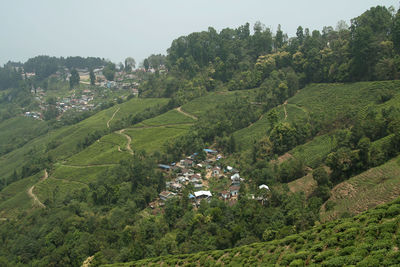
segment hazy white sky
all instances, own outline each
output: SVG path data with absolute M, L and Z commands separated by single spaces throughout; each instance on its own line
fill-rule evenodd
M 206 30 L 210 25 L 218 31 L 226 27 L 235 28 L 248 22 L 252 25 L 259 20 L 275 32 L 278 24 L 282 24 L 282 30 L 290 36 L 294 35 L 298 26 L 321 30 L 323 26 L 335 26 L 340 19 L 348 21 L 375 5 L 395 6 L 396 11 L 399 7 L 399 0 L 338 0 L 334 1 L 314 0 L 244 0 L 154 0 L 150 1 L 140 0 L 0 0 L 0 65 L 10 61 L 25 61 L 29 58 L 38 55 L 65 56 L 96 56 L 109 59 L 115 62 L 123 61 L 126 57 L 131 56 L 138 62 L 153 53 L 161 53 L 166 54 L 166 50 L 174 39 L 192 32 Z

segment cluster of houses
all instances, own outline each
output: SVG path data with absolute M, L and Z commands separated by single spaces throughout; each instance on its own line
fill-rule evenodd
M 43 119 L 42 118 L 42 114 L 39 112 L 31 111 L 27 111 L 29 112 L 25 112 L 24 115 L 25 117 L 29 117 L 39 120 Z
M 74 93 L 69 97 L 64 97 L 64 98 L 57 101 L 56 102 L 57 109 L 62 113 L 72 109 L 79 111 L 84 111 L 93 109 L 95 107 L 94 104 L 90 103 L 94 99 L 94 95 L 89 89 L 85 89 L 87 90 L 84 90 L 82 95 L 78 97 L 76 97 Z
M 89 89 L 83 90 L 81 95 L 76 95 L 74 90 L 70 96 L 63 97 L 62 99 L 58 98 L 55 104 L 57 109 L 61 114 L 71 109 L 78 111 L 84 111 L 94 109 L 95 105 L 91 103 L 94 99 L 94 93 Z M 32 87 L 31 92 L 35 97 L 36 100 L 39 101 L 39 107 L 42 111 L 46 110 L 47 106 L 45 99 L 46 93 L 40 87 L 36 88 Z M 40 119 L 42 116 L 40 112 L 33 111 L 25 112 L 25 116 Z
M 244 181 L 244 178 L 240 177 L 239 171 L 230 166 L 222 168 L 219 161 L 222 157 L 216 150 L 208 149 L 203 149 L 207 156 L 206 160 L 197 160 L 197 153 L 170 165 L 159 164 L 159 168 L 169 173 L 173 180 L 166 182 L 166 191 L 160 192 L 159 197 L 160 201 L 159 205 L 163 205 L 163 202 L 171 198 L 182 196 L 183 189 L 187 188 L 190 193 L 188 196 L 194 206 L 198 206 L 203 199 L 209 201 L 213 197 L 219 197 L 220 199 L 234 201 L 238 198 L 241 185 Z M 208 183 L 210 178 L 223 179 L 230 179 L 225 181 L 225 183 L 230 185 L 225 190 L 214 192 L 216 191 L 211 192 Z M 157 206 L 154 201 L 150 206 L 152 207 Z

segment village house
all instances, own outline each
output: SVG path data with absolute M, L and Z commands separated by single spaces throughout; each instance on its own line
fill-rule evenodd
M 185 159 L 180 161 L 180 165 L 185 166 L 183 167 L 189 168 L 194 166 L 194 164 L 193 160 L 189 159 Z
M 182 188 L 182 184 L 178 183 L 172 183 L 170 186 L 171 189 L 175 191 L 180 191 Z
M 162 164 L 158 164 L 158 167 L 163 170 L 169 171 L 171 168 L 169 165 Z
M 199 190 L 203 189 L 203 184 L 201 183 L 197 183 L 193 185 L 193 186 L 195 190 Z
M 177 177 L 176 181 L 180 183 L 186 183 L 190 180 L 188 178 L 183 176 L 178 176 L 180 177 Z
M 189 180 L 190 183 L 195 184 L 201 183 L 201 179 L 198 178 L 198 176 L 193 175 Z
M 203 149 L 203 151 L 209 154 L 214 154 L 218 153 L 218 151 L 210 149 Z
M 226 190 L 225 190 L 220 193 L 221 197 L 225 200 L 230 198 L 230 192 Z
M 199 173 L 195 174 L 194 174 L 190 177 L 192 178 L 201 179 L 201 174 Z
M 181 174 L 186 177 L 190 177 L 188 176 L 193 175 L 193 171 L 190 169 L 183 168 L 181 171 Z
M 160 193 L 159 196 L 161 200 L 165 201 L 174 197 L 175 195 L 176 197 L 176 193 L 175 193 L 168 191 L 164 191 Z
M 194 195 L 196 199 L 196 202 L 199 204 L 201 200 L 203 200 L 204 199 L 209 201 L 212 196 L 211 192 L 209 191 L 197 191 L 193 193 L 195 194 Z
M 239 194 L 240 186 L 238 185 L 231 185 L 233 186 L 229 186 L 231 187 L 229 188 L 231 196 L 237 196 Z
M 212 171 L 212 176 L 215 177 L 219 177 L 221 169 L 219 169 L 221 168 L 217 166 L 213 168 Z

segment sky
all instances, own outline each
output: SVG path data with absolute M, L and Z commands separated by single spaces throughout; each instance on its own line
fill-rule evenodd
M 397 11 L 399 7 L 399 0 L 338 0 L 334 1 L 312 0 L 244 0 L 150 0 L 55 0 L 0 0 L 0 66 L 10 60 L 24 62 L 28 59 L 37 55 L 64 56 L 92 56 L 108 59 L 116 63 L 123 62 L 126 57 L 133 57 L 137 63 L 152 54 L 166 54 L 173 40 L 181 36 L 213 27 L 218 31 L 228 27 L 235 28 L 248 22 L 253 26 L 255 22 L 260 21 L 275 32 L 278 24 L 282 25 L 282 30 L 290 36 L 294 36 L 299 24 L 304 28 L 322 30 L 323 26 L 335 26 L 339 20 L 344 20 L 350 25 L 350 19 L 358 16 L 371 7 L 377 5 L 394 6 Z

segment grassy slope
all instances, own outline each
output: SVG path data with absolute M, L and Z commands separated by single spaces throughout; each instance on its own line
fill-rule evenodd
M 46 132 L 47 128 L 47 124 L 43 121 L 25 117 L 19 116 L 7 120 L 0 123 L 0 152 L 2 152 L 7 148 L 13 149 L 22 145 L 32 139 Z
M 288 152 L 295 157 L 304 159 L 306 165 L 313 168 L 318 167 L 319 163 L 324 160 L 327 155 L 331 152 L 333 147 L 331 139 L 329 135 L 325 133 L 325 135 L 318 136 L 314 138 L 310 141 L 302 145 L 300 145 Z
M 236 97 L 245 98 L 249 97 L 250 101 L 254 99 L 257 90 L 240 90 L 242 91 L 218 92 L 214 92 L 202 97 L 194 99 L 194 100 L 182 106 L 182 110 L 198 117 L 206 117 L 209 111 L 213 109 L 222 103 L 234 100 Z
M 188 124 L 193 123 L 196 121 L 195 120 L 181 113 L 176 110 L 171 110 L 167 112 L 151 119 L 146 120 L 142 122 L 143 126 L 157 126 L 173 124 Z
M 346 115 L 351 116 L 357 112 L 364 113 L 370 105 L 377 109 L 392 106 L 400 106 L 400 81 L 382 81 L 380 82 L 364 82 L 344 84 L 312 84 L 306 87 L 294 96 L 288 100 L 286 107 L 289 122 L 299 121 L 313 115 L 319 117 L 323 116 L 324 121 L 329 122 Z M 269 129 L 269 127 L 266 116 L 262 116 L 260 120 L 248 127 L 240 130 L 234 133 L 239 149 L 242 151 L 249 150 L 253 141 L 262 138 Z M 303 149 L 307 154 L 307 159 L 312 166 L 318 159 L 322 158 L 328 154 L 330 150 L 327 146 L 329 143 L 326 135 L 323 137 L 317 137 L 308 144 L 296 148 L 291 152 L 299 154 L 299 150 Z M 378 103 L 382 89 L 395 94 L 392 99 L 382 104 Z M 276 108 L 278 112 L 280 120 L 284 121 L 284 116 L 283 105 Z
M 149 107 L 167 102 L 167 99 L 140 99 L 134 98 L 124 103 L 99 112 L 96 114 L 74 125 L 63 127 L 40 137 L 34 139 L 22 147 L 11 152 L 5 155 L 0 158 L 0 178 L 10 175 L 14 169 L 18 168 L 24 164 L 30 156 L 28 154 L 35 155 L 35 152 L 41 155 L 50 141 L 59 142 L 60 145 L 49 151 L 50 156 L 57 160 L 64 160 L 77 152 L 77 144 L 90 134 L 97 130 L 103 131 L 107 131 L 107 122 L 118 108 L 120 106 L 120 110 L 115 115 L 114 120 L 120 118 L 130 115 L 133 115 Z
M 237 131 L 234 134 L 239 150 L 242 151 L 249 150 L 253 144 L 254 140 L 258 140 L 265 136 L 267 132 L 270 128 L 267 118 L 264 114 L 259 120 L 248 127 Z M 308 118 L 307 112 L 295 105 L 289 104 L 285 106 L 281 105 L 275 108 L 278 114 L 279 120 L 284 121 L 294 122 L 303 120 Z M 285 107 L 287 114 L 287 118 L 285 118 Z
M 164 145 L 167 141 L 178 137 L 183 135 L 189 130 L 190 126 L 188 125 L 179 125 L 175 126 L 162 126 L 156 127 L 135 129 L 135 128 L 128 129 L 124 132 L 132 138 L 132 142 L 131 146 L 133 150 L 145 150 L 146 152 L 150 152 L 161 151 Z
M 321 219 L 324 220 L 334 219 L 344 214 L 348 214 L 353 215 L 374 207 L 379 204 L 387 202 L 399 196 L 400 192 L 400 156 L 395 158 L 380 166 L 370 169 L 339 184 L 332 189 L 331 198 L 327 201 L 333 203 L 334 207 L 328 211 L 325 210 L 326 204 L 321 210 Z
M 224 250 L 207 251 L 194 254 L 174 255 L 152 258 L 126 263 L 111 264 L 106 266 L 234 266 L 272 266 L 276 264 L 280 266 L 301 266 L 308 265 L 339 266 L 360 264 L 360 266 L 386 266 L 400 263 L 400 252 L 398 248 L 400 241 L 398 233 L 400 226 L 400 199 L 397 200 L 389 204 L 383 205 L 352 218 L 338 220 L 315 226 L 308 231 L 267 242 L 259 243 L 254 243 L 250 245 Z
M 9 218 L 14 217 L 18 214 L 25 210 L 31 209 L 33 204 L 32 200 L 27 193 L 28 189 L 39 181 L 43 174 L 42 172 L 35 175 L 18 181 L 13 183 L 5 188 L 0 192 L 0 217 L 5 217 Z
M 116 164 L 120 162 L 126 155 L 122 150 L 125 148 L 127 141 L 124 137 L 116 133 L 112 133 L 101 138 L 99 140 L 80 152 L 74 155 L 66 160 L 65 164 L 70 165 L 88 165 L 111 164 Z M 121 152 L 117 150 L 119 146 L 121 151 Z

